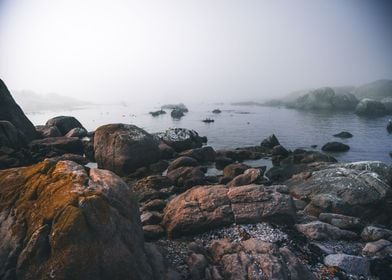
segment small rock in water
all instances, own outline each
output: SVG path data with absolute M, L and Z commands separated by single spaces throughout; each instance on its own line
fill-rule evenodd
M 349 146 L 340 142 L 327 142 L 322 148 L 323 151 L 334 152 L 344 152 L 349 150 L 350 148 Z
M 221 113 L 221 110 L 219 109 L 214 109 L 212 112 L 212 113 L 217 114 Z
M 354 136 L 349 132 L 343 131 L 337 134 L 332 135 L 335 137 L 342 138 L 351 138 Z

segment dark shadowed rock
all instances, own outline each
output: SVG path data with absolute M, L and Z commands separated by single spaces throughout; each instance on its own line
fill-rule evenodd
M 233 163 L 233 159 L 227 157 L 221 156 L 220 156 L 215 159 L 215 166 L 218 170 L 222 170 L 223 169 L 228 165 L 232 163 Z
M 66 135 L 68 132 L 74 128 L 84 128 L 80 122 L 74 117 L 70 116 L 58 116 L 51 119 L 46 122 L 46 126 L 49 127 L 56 126 L 62 134 L 62 135 Z
M 350 148 L 349 146 L 340 142 L 327 142 L 322 148 L 323 151 L 330 152 L 344 152 L 349 150 Z
M 272 134 L 263 140 L 260 145 L 263 147 L 271 149 L 276 146 L 279 145 L 280 145 L 280 143 L 274 134 Z
M 207 182 L 204 173 L 200 167 L 189 167 L 183 166 L 185 167 L 180 167 L 168 172 L 167 177 L 177 186 L 179 191 L 182 191 L 196 185 L 201 185 Z
M 196 131 L 183 128 L 170 128 L 164 132 L 156 134 L 162 141 L 173 148 L 178 152 L 180 152 L 189 149 L 195 148 L 199 148 L 203 145 L 203 140 Z
M 71 154 L 67 153 L 69 154 L 64 154 L 60 156 L 50 158 L 52 159 L 50 160 L 57 161 L 65 161 L 63 160 L 71 161 L 75 162 L 81 165 L 85 165 L 89 162 L 87 158 L 86 158 L 81 155 L 75 154 Z
M 149 114 L 150 114 L 154 117 L 156 117 L 163 114 L 166 114 L 166 111 L 162 110 L 156 110 L 158 111 L 149 112 Z
M 363 226 L 359 218 L 355 217 L 338 214 L 330 213 L 321 213 L 319 216 L 319 220 L 323 222 L 325 222 L 338 227 L 342 229 L 359 229 Z
M 184 116 L 184 112 L 183 111 L 178 109 L 175 109 L 171 111 L 171 117 L 175 119 L 179 119 L 183 117 Z
M 75 137 L 66 137 L 54 137 L 34 140 L 29 143 L 30 150 L 34 157 L 38 161 L 50 157 L 60 156 L 67 153 L 83 155 L 84 151 L 83 145 L 80 139 Z
M 0 120 L 0 147 L 4 146 L 17 149 L 26 146 L 27 142 L 26 138 L 25 138 L 24 134 L 20 133 L 11 122 L 7 121 Z
M 78 127 L 76 128 L 74 128 L 69 131 L 65 136 L 68 137 L 75 137 L 82 138 L 87 136 L 87 132 L 84 128 Z
M 63 136 L 59 130 L 56 126 L 46 127 L 48 126 L 39 125 L 41 126 L 36 126 L 36 130 L 39 138 L 60 137 Z
M 225 177 L 229 177 L 233 178 L 239 175 L 244 173 L 247 169 L 251 168 L 251 166 L 241 163 L 232 163 L 234 164 L 227 165 L 223 170 L 223 174 Z
M 165 143 L 164 142 L 160 142 L 158 146 L 160 153 L 160 155 L 162 159 L 169 159 L 173 158 L 176 154 L 175 150 L 171 147 Z
M 170 164 L 168 167 L 167 171 L 169 172 L 180 167 L 191 166 L 198 166 L 199 164 L 197 160 L 191 157 L 186 156 L 182 156 L 176 159 L 172 162 Z
M 387 112 L 385 107 L 383 103 L 382 102 L 366 98 L 365 98 L 360 101 L 356 107 L 355 112 L 357 115 L 364 116 L 382 116 L 386 114 Z
M 109 171 L 92 169 L 87 173 L 83 167 L 71 161 L 55 162 L 48 160 L 29 167 L 0 171 L 0 180 L 2 184 L 0 191 L 0 279 L 7 279 L 152 279 L 152 272 L 145 253 L 143 236 L 136 199 L 127 186 L 121 179 Z
M 346 138 L 352 138 L 353 136 L 350 132 L 342 131 L 342 132 L 335 134 L 332 136 L 345 139 Z
M 117 174 L 122 175 L 128 174 L 140 167 L 148 166 L 151 163 L 158 161 L 160 157 L 160 152 L 158 146 L 158 141 L 151 135 L 137 126 L 124 124 L 110 124 L 99 127 L 95 132 L 94 143 L 95 158 L 99 168 L 109 169 Z
M 4 82 L 0 78 L 0 120 L 10 121 L 16 129 L 22 133 L 23 133 L 27 141 L 30 141 L 38 137 L 37 136 L 36 131 L 34 126 L 26 116 L 22 110 L 14 100 Z
M 180 155 L 184 156 L 191 157 L 202 163 L 208 162 L 212 162 L 215 160 L 216 154 L 216 153 L 212 147 L 208 146 L 207 146 L 205 147 L 204 147 L 188 150 L 181 152 Z
M 220 114 L 222 111 L 219 109 L 215 109 L 211 112 L 215 114 Z

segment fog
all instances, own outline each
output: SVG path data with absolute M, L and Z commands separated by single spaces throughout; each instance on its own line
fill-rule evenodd
M 340 0 L 260 1 L 180 0 L 176 1 L 82 0 L 0 0 L 0 76 L 11 89 L 20 90 L 25 89 L 44 94 L 51 92 L 94 102 L 110 102 L 124 100 L 166 102 L 210 100 L 215 101 L 260 100 L 281 96 L 295 90 L 323 86 L 358 85 L 381 78 L 392 78 L 392 5 L 385 1 Z

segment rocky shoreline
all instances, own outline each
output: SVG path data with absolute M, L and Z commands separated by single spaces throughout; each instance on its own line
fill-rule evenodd
M 183 128 L 171 128 L 161 133 L 151 134 L 136 126 L 127 124 L 110 124 L 102 126 L 93 132 L 88 132 L 78 120 L 69 116 L 60 116 L 49 120 L 44 126 L 34 127 L 13 99 L 2 81 L 0 89 L 0 279 L 390 279 L 392 272 L 392 167 L 381 162 L 338 163 L 331 155 L 300 149 L 289 151 L 281 145 L 274 134 L 266 138 L 258 145 L 216 151 L 207 145 L 207 139 L 195 131 Z M 262 159 L 272 160 L 272 169 L 264 166 L 252 167 L 242 161 Z M 88 162 L 96 162 L 99 168 L 89 168 Z M 211 169 L 220 171 L 211 175 Z

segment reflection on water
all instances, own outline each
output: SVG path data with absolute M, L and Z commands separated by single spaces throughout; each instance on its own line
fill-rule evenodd
M 168 113 L 154 118 L 147 112 L 160 109 L 160 104 L 155 105 L 147 104 L 133 104 L 127 101 L 128 107 L 117 105 L 104 105 L 91 106 L 82 110 L 78 110 L 59 112 L 49 112 L 38 114 L 29 114 L 28 116 L 35 125 L 44 124 L 46 120 L 57 115 L 74 115 L 89 130 L 93 130 L 101 125 L 111 123 L 128 123 L 136 125 L 145 129 L 149 132 L 158 132 L 170 127 L 183 127 L 195 130 L 209 138 L 208 144 L 217 149 L 257 145 L 267 136 L 274 133 L 285 147 L 292 149 L 301 147 L 309 149 L 313 145 L 317 145 L 316 150 L 320 150 L 322 145 L 329 141 L 340 141 L 350 146 L 350 151 L 346 153 L 333 154 L 340 161 L 380 160 L 390 164 L 392 161 L 388 154 L 392 149 L 391 141 L 392 137 L 386 130 L 386 125 L 390 117 L 376 118 L 362 118 L 350 113 L 303 112 L 284 108 L 254 107 L 208 104 L 188 104 L 189 112 L 181 120 L 173 120 Z M 350 131 L 355 137 L 348 139 L 341 139 L 331 136 L 342 131 Z M 206 118 L 211 118 L 216 121 L 212 123 L 201 122 Z M 218 108 L 223 111 L 219 114 L 213 114 L 212 110 Z M 267 165 L 267 161 L 256 165 Z

